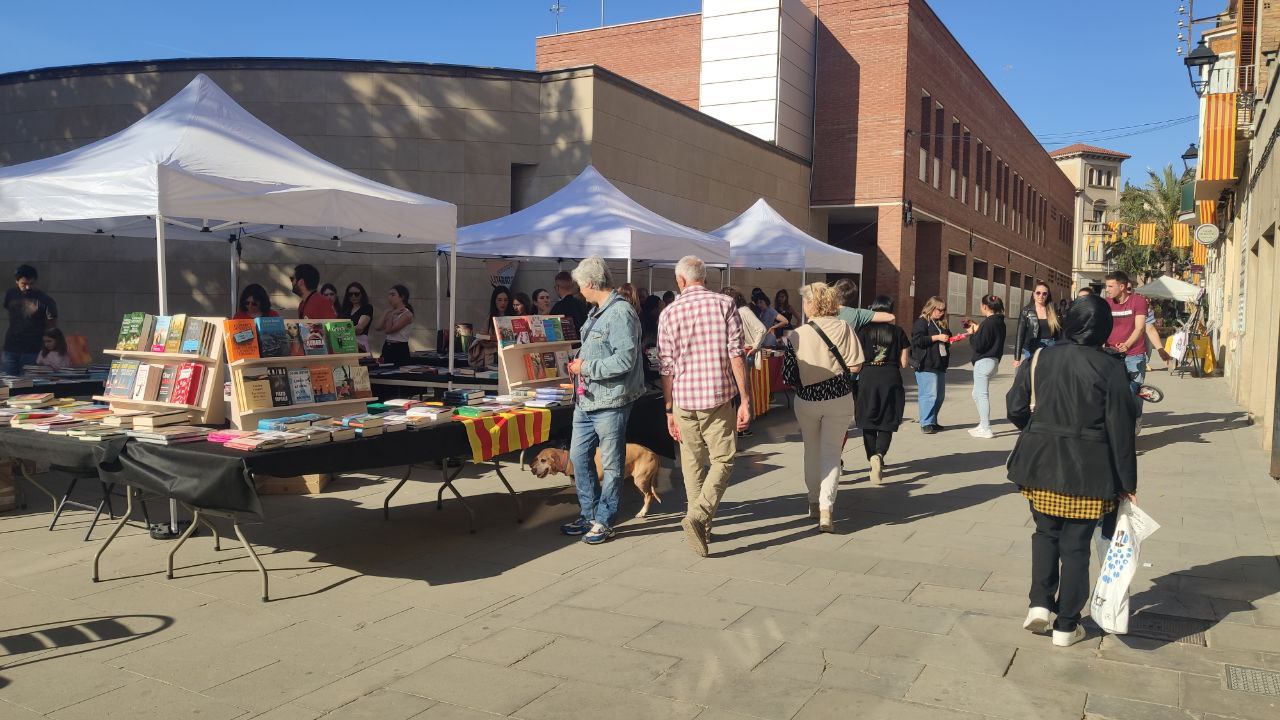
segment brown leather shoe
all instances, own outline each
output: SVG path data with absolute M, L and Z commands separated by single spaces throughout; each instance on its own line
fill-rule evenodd
M 701 557 L 708 557 L 708 550 L 705 526 L 701 522 L 687 516 L 680 522 L 691 548 Z

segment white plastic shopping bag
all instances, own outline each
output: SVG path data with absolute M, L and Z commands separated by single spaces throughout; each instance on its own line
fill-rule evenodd
M 1128 633 L 1129 613 L 1129 588 L 1139 562 L 1141 543 L 1159 528 L 1158 524 L 1138 507 L 1126 499 L 1121 499 L 1115 531 L 1104 555 L 1100 558 L 1101 568 L 1092 597 L 1090 612 L 1092 618 L 1104 631 L 1114 634 L 1124 634 Z
M 1189 341 L 1189 331 L 1185 330 L 1181 330 L 1173 335 L 1173 341 L 1170 347 L 1169 354 L 1176 362 L 1181 362 L 1188 349 Z

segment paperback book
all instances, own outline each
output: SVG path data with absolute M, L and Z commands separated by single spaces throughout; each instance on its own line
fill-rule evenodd
M 284 319 L 279 317 L 259 317 L 253 321 L 257 332 L 260 357 L 285 357 L 289 355 L 289 343 L 285 328 Z

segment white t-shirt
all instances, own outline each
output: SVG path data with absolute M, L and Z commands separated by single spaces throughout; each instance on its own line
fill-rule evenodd
M 408 342 L 411 332 L 413 313 L 406 308 L 401 308 L 400 310 L 394 311 L 389 315 L 387 320 L 388 324 L 393 324 L 403 315 L 407 315 L 411 318 L 410 321 L 397 331 L 387 333 L 385 337 L 385 341 L 396 342 Z

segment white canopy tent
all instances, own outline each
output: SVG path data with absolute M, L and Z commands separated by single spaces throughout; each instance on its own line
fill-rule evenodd
M 160 314 L 168 314 L 165 256 L 165 237 L 223 240 L 239 234 L 298 239 L 441 245 L 456 244 L 456 206 L 377 183 L 314 156 L 243 109 L 203 73 L 172 98 L 129 127 L 113 135 L 67 153 L 0 169 L 0 230 L 156 238 Z M 454 316 L 454 304 L 450 300 L 450 324 Z M 453 349 L 451 340 L 449 364 L 452 372 Z
M 605 259 L 626 259 L 629 282 L 634 258 L 655 262 L 675 262 L 687 255 L 698 255 L 708 264 L 726 264 L 730 261 L 729 242 L 712 235 L 674 222 L 642 206 L 619 190 L 592 166 L 588 166 L 570 183 L 542 201 L 508 216 L 458 229 L 457 255 L 471 257 L 582 258 L 597 255 Z
M 1132 291 L 1149 299 L 1163 299 L 1187 302 L 1197 302 L 1205 289 L 1170 276 L 1161 276 Z

